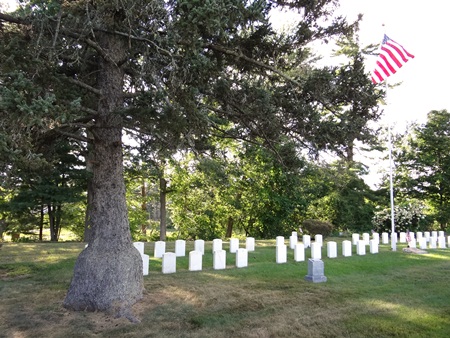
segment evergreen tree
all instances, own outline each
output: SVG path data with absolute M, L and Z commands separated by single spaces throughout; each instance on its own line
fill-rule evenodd
M 143 295 L 142 259 L 132 245 L 126 207 L 122 152 L 122 134 L 124 130 L 161 139 L 171 138 L 192 148 L 200 146 L 211 133 L 225 137 L 261 140 L 267 146 L 275 145 L 283 134 L 289 134 L 305 146 L 317 143 L 321 148 L 337 140 L 335 130 L 329 127 L 326 134 L 321 129 L 324 92 L 332 85 L 333 76 L 328 68 L 317 72 L 307 63 L 308 43 L 349 33 L 355 28 L 341 18 L 329 20 L 338 1 L 271 1 L 213 0 L 204 2 L 196 0 L 165 1 L 161 0 L 79 1 L 32 0 L 14 15 L 0 14 L 1 98 L 0 112 L 2 141 L 0 148 L 5 157 L 4 169 L 19 161 L 40 160 L 32 146 L 34 141 L 54 132 L 61 138 L 70 137 L 88 149 L 87 166 L 92 170 L 88 224 L 92 231 L 88 246 L 78 257 L 73 278 L 63 305 L 70 309 L 109 311 L 134 319 L 129 310 Z M 268 17 L 272 7 L 288 8 L 299 13 L 301 19 L 293 34 L 279 35 L 272 30 Z

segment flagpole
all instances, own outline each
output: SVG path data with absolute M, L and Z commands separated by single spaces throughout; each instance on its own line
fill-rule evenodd
M 392 142 L 392 126 L 391 117 L 388 111 L 388 116 L 389 120 L 388 125 L 388 137 L 389 159 L 389 172 L 390 192 L 390 196 L 391 218 L 391 247 L 392 251 L 396 251 L 396 237 L 394 237 L 395 229 L 395 219 L 394 198 L 393 175 L 393 160 L 392 151 L 393 147 Z M 388 90 L 388 82 L 386 78 L 385 82 L 386 94 L 386 107 L 388 107 L 388 102 L 387 98 Z
M 391 39 L 385 34 L 380 47 L 380 52 L 374 69 L 372 72 L 372 82 L 375 84 L 385 81 L 386 91 L 386 111 L 388 106 L 387 94 L 388 92 L 388 85 L 387 78 L 392 75 L 410 59 L 414 58 L 414 56 L 408 52 L 400 45 Z M 390 193 L 391 215 L 391 247 L 393 251 L 396 251 L 395 221 L 393 179 L 393 168 L 392 145 L 392 114 L 388 114 L 389 121 L 388 130 L 389 155 L 390 175 Z M 382 26 L 385 27 L 384 23 Z

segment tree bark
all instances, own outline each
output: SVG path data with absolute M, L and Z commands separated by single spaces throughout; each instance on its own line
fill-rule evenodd
M 232 236 L 233 227 L 234 221 L 232 217 L 230 215 L 227 221 L 227 226 L 226 237 L 229 238 Z
M 56 233 L 57 233 L 55 221 L 56 221 L 54 207 L 49 203 L 47 206 L 48 216 L 49 220 L 50 238 L 50 239 L 52 242 L 56 242 L 57 240 L 57 238 Z
M 92 177 L 94 156 L 93 150 L 91 145 L 89 143 L 86 156 L 86 170 L 88 174 L 87 183 L 87 191 L 86 204 L 85 219 L 83 240 L 87 243 L 91 240 L 93 231 L 91 221 L 91 212 L 92 198 L 94 194 L 93 189 Z M 88 137 L 92 139 L 92 134 L 88 132 Z
M 39 233 L 39 241 L 43 242 L 43 234 L 44 216 L 44 206 L 45 205 L 41 204 L 40 215 Z
M 123 70 L 118 66 L 120 60 L 124 60 L 126 45 L 122 39 L 107 33 L 98 33 L 97 40 L 107 57 L 99 60 L 98 85 L 102 93 L 98 106 L 98 115 L 95 120 L 93 148 L 94 148 L 94 160 L 92 182 L 93 186 L 92 207 L 90 220 L 93 232 L 87 248 L 79 255 L 75 266 L 73 278 L 64 302 L 66 308 L 77 310 L 104 311 L 135 320 L 130 311 L 131 306 L 142 298 L 143 282 L 142 260 L 139 253 L 133 246 L 128 220 L 125 196 L 125 186 L 123 174 L 122 145 L 122 120 L 117 110 L 123 107 L 122 93 L 124 76 Z
M 141 196 L 143 201 L 141 205 L 141 208 L 144 213 L 145 211 L 145 214 L 148 214 L 147 207 L 147 194 L 146 183 L 144 179 L 142 181 L 141 192 Z M 141 224 L 141 233 L 144 235 L 146 235 L 147 231 L 147 221 Z

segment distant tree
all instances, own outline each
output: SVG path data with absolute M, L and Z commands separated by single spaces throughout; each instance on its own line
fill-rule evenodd
M 43 239 L 44 222 L 48 225 L 51 241 L 58 241 L 62 226 L 75 228 L 76 224 L 81 225 L 76 205 L 80 203 L 85 199 L 84 194 L 86 184 L 86 174 L 82 166 L 83 162 L 80 158 L 68 152 L 71 147 L 67 142 L 55 142 L 50 138 L 46 138 L 45 141 L 34 145 L 34 150 L 41 154 L 39 162 L 23 162 L 8 169 L 8 178 L 3 182 L 4 189 L 9 192 L 8 201 L 3 203 L 0 208 L 8 214 L 8 218 L 15 224 L 10 230 L 18 233 L 34 231 L 39 228 L 39 240 Z
M 429 218 L 426 214 L 427 210 L 425 203 L 415 199 L 404 199 L 397 202 L 394 207 L 394 222 L 396 227 L 396 231 L 424 231 L 429 230 Z M 390 208 L 377 208 L 372 221 L 373 229 L 379 232 L 390 232 L 392 227 L 391 218 L 391 209 Z
M 448 228 L 450 220 L 450 170 L 450 155 L 448 150 L 450 149 L 450 113 L 445 110 L 434 110 L 428 113 L 427 122 L 421 125 L 412 126 L 409 133 L 398 139 L 394 148 L 395 152 L 396 166 L 396 178 L 395 182 L 398 193 L 398 199 L 409 196 L 425 201 L 431 206 L 431 214 L 441 229 L 444 230 Z
M 305 217 L 309 218 L 327 221 L 333 224 L 335 230 L 345 231 L 348 230 L 361 232 L 370 230 L 372 227 L 371 222 L 375 208 L 376 196 L 370 188 L 360 176 L 363 170 L 362 166 L 358 169 L 354 164 L 354 168 L 348 168 L 347 160 L 338 161 L 330 165 L 324 166 L 318 169 L 318 174 L 315 179 L 327 183 L 322 183 L 322 192 L 318 193 L 315 199 L 311 200 Z M 315 185 L 320 187 L 320 182 L 316 182 Z

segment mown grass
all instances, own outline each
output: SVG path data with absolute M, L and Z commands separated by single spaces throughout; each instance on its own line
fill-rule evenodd
M 142 322 L 134 325 L 124 319 L 115 319 L 101 313 L 70 312 L 62 308 L 61 304 L 68 287 L 76 257 L 85 245 L 81 243 L 5 243 L 0 252 L 0 337 L 244 337 L 450 337 L 450 249 L 432 249 L 425 255 L 405 254 L 400 244 L 394 253 L 388 246 L 380 245 L 380 253 L 361 256 L 341 257 L 341 239 L 332 238 L 338 242 L 339 258 L 327 259 L 325 247 L 322 253 L 327 283 L 314 284 L 304 280 L 307 270 L 307 262 L 294 262 L 292 250 L 288 254 L 288 264 L 275 264 L 275 241 L 257 241 L 256 251 L 249 253 L 248 268 L 235 268 L 234 256 L 227 251 L 227 270 L 212 270 L 211 243 L 206 243 L 202 272 L 189 272 L 187 257 L 177 259 L 177 274 L 161 274 L 161 260 L 152 258 L 150 264 L 150 275 L 145 277 L 146 290 L 143 299 L 133 309 Z M 145 252 L 153 257 L 153 243 L 146 243 Z M 167 251 L 173 251 L 174 243 L 167 242 Z M 186 251 L 193 250 L 193 243 L 188 242 Z M 229 249 L 226 242 L 223 249 Z

